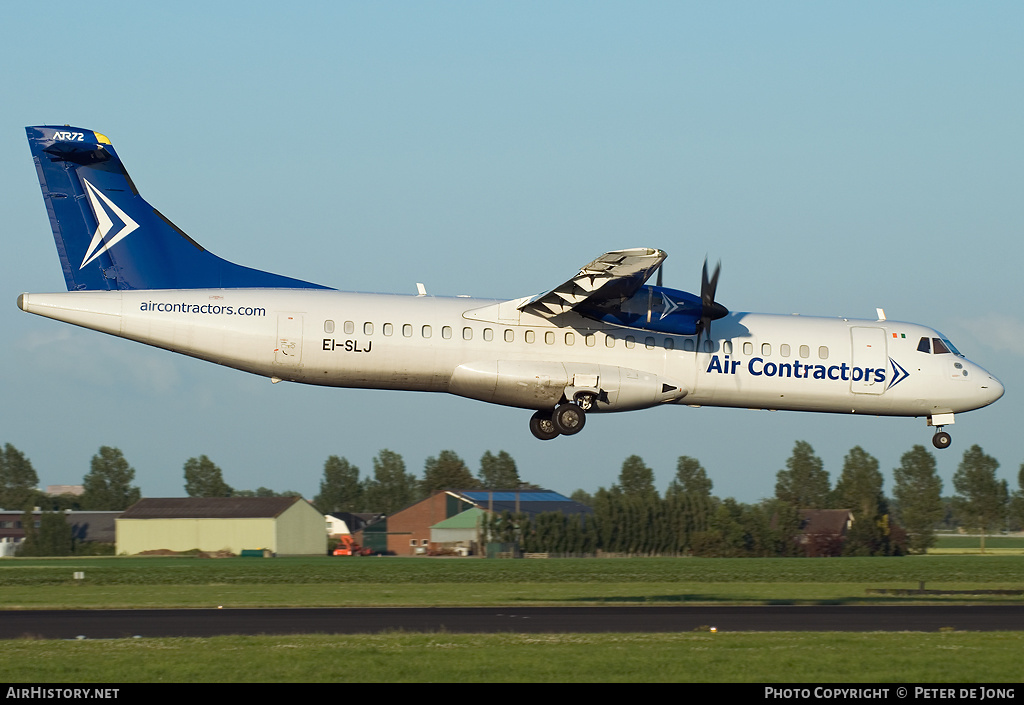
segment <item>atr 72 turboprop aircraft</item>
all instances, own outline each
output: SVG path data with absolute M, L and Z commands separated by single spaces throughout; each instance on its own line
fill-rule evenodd
M 715 300 L 719 269 L 709 278 L 705 261 L 700 296 L 660 286 L 661 250 L 640 248 L 606 252 L 550 292 L 507 301 L 424 295 L 388 295 L 346 292 L 233 264 L 207 251 L 141 197 L 108 138 L 98 132 L 66 126 L 26 127 L 68 293 L 22 294 L 17 301 L 22 310 L 271 378 L 327 386 L 442 392 L 535 411 L 529 429 L 543 440 L 580 432 L 588 414 L 642 409 L 667 404 L 921 417 L 936 428 L 933 445 L 945 449 L 951 438 L 941 427 L 954 423 L 954 415 L 989 405 L 1003 395 L 1003 385 L 985 370 L 964 358 L 944 335 L 923 325 L 878 321 L 730 312 Z M 658 286 L 645 284 L 658 271 Z

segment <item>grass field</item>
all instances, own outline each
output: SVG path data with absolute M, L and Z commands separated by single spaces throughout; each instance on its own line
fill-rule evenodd
M 867 588 L 917 588 L 922 581 L 933 590 L 1024 589 L 1024 557 L 994 556 L 926 556 L 895 558 L 794 559 L 708 559 L 674 558 L 508 560 L 397 558 L 288 558 L 266 559 L 134 558 L 10 559 L 0 560 L 0 608 L 204 607 L 323 606 L 594 604 L 675 604 L 682 603 L 807 604 L 908 603 L 923 601 L 919 597 L 867 595 Z M 1018 596 L 971 597 L 972 602 L 1019 603 Z M 962 597 L 929 597 L 929 601 L 967 601 Z M 84 580 L 72 579 L 75 572 L 84 572 Z
M 929 550 L 929 554 L 939 555 L 956 553 L 963 554 L 976 554 L 980 552 L 980 537 L 976 536 L 946 535 L 938 535 L 935 547 Z M 990 553 L 998 555 L 1024 555 L 1024 536 L 1015 535 L 1011 536 L 985 536 L 985 548 L 986 554 Z
M 820 683 L 1020 683 L 1024 678 L 1024 633 L 756 633 L 710 634 L 705 632 L 677 634 L 385 634 L 337 637 L 322 635 L 234 637 L 57 642 L 20 640 L 3 642 L 4 658 L 0 663 L 0 681 L 48 683 L 271 682 L 601 682 Z
M 24 639 L 1 642 L 0 681 L 70 683 L 402 681 L 485 682 L 749 682 L 756 683 L 951 682 L 1021 682 L 1024 633 L 736 633 L 536 635 L 499 634 L 459 635 L 443 633 L 425 634 L 396 633 L 353 636 L 221 637 L 206 639 L 147 639 L 67 642 Z M 787 559 L 698 559 L 678 558 L 499 560 L 402 558 L 288 558 L 266 559 L 130 558 L 0 559 L 0 608 L 12 609 L 132 607 L 607 604 L 913 604 L 927 601 L 915 596 L 868 596 L 868 588 L 916 588 L 922 580 L 929 589 L 1021 589 L 1024 585 L 1024 556 L 926 556 L 898 558 Z M 929 597 L 928 602 L 1021 604 L 1021 597 Z

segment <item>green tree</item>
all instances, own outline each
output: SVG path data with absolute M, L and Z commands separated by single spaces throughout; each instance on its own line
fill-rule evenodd
M 942 519 L 944 512 L 941 495 L 942 489 L 942 481 L 937 474 L 934 457 L 922 445 L 916 445 L 902 456 L 900 466 L 894 470 L 894 497 L 898 505 L 900 520 L 908 534 L 908 546 L 911 552 L 922 553 L 935 543 L 934 527 L 936 523 Z
M 364 504 L 367 509 L 386 514 L 391 514 L 419 499 L 419 488 L 415 475 L 406 472 L 404 461 L 400 455 L 384 448 L 373 460 L 374 476 L 366 479 L 364 489 Z
M 324 513 L 343 512 L 356 512 L 362 510 L 363 488 L 359 477 L 360 473 L 359 468 L 352 464 L 346 459 L 331 454 L 324 464 L 324 475 L 320 485 L 320 490 L 313 501 L 314 505 Z
M 421 494 L 425 496 L 436 490 L 451 489 L 474 489 L 479 487 L 479 482 L 473 475 L 462 459 L 453 450 L 442 450 L 437 457 L 431 456 L 425 462 L 424 476 L 421 484 Z
M 669 492 L 681 492 L 692 495 L 710 497 L 713 484 L 707 475 L 706 471 L 697 459 L 687 456 L 680 456 L 677 461 L 677 470 L 675 478 L 669 488 Z
M 488 489 L 503 490 L 519 489 L 523 483 L 518 473 L 515 461 L 506 451 L 502 450 L 497 455 L 493 455 L 490 451 L 486 451 L 481 458 L 479 476 L 480 482 L 483 487 Z
M 1024 464 L 1022 464 L 1018 473 L 1018 488 L 1012 494 L 1010 501 L 1009 509 L 1010 521 L 1014 530 L 1021 530 L 1024 526 Z
M 644 462 L 640 456 L 631 455 L 623 463 L 619 477 L 618 486 L 624 495 L 631 496 L 657 496 L 654 481 L 654 473 Z
M 791 456 L 786 461 L 786 469 L 778 471 L 775 492 L 776 498 L 799 509 L 810 509 L 827 508 L 829 501 L 830 488 L 828 472 L 824 470 L 822 460 L 815 455 L 812 447 L 806 441 L 797 441 Z
M 0 507 L 8 509 L 23 509 L 32 507 L 35 503 L 35 499 L 39 493 L 37 487 L 39 482 L 37 474 L 28 458 L 10 443 L 6 443 L 0 453 Z
M 958 519 L 966 528 L 979 532 L 981 551 L 985 551 L 985 535 L 1003 529 L 1007 515 L 1008 489 L 1006 480 L 998 480 L 995 475 L 999 465 L 996 459 L 984 453 L 979 445 L 974 445 L 966 451 L 953 479 L 954 488 L 957 493 L 954 498 L 954 512 Z
M 859 556 L 890 555 L 894 549 L 890 540 L 890 525 L 888 505 L 882 490 L 883 480 L 877 460 L 858 446 L 850 450 L 844 459 L 843 469 L 833 492 L 832 507 L 848 509 L 853 513 L 853 524 L 845 539 L 842 550 L 843 555 Z
M 81 498 L 82 509 L 98 511 L 109 511 L 124 510 L 139 500 L 141 496 L 139 488 L 131 484 L 135 477 L 135 471 L 128 463 L 118 448 L 101 446 L 97 454 L 93 456 L 89 472 L 83 478 L 84 491 Z
M 73 536 L 72 527 L 67 521 L 63 512 L 52 512 L 44 511 L 39 516 L 39 526 L 35 527 L 35 519 L 32 511 L 26 511 L 22 517 L 22 525 L 25 531 L 25 536 L 18 553 L 23 556 L 67 556 L 73 554 Z
M 843 468 L 833 494 L 834 498 L 832 504 L 838 508 L 850 509 L 856 519 L 873 520 L 877 515 L 883 499 L 882 489 L 883 480 L 878 461 L 859 446 L 855 446 L 845 457 Z
M 189 458 L 184 465 L 185 489 L 189 497 L 231 497 L 235 491 L 224 481 L 221 469 L 216 465 L 205 455 L 201 455 L 197 458 Z
M 594 503 L 594 496 L 582 489 L 577 489 L 570 494 L 570 499 L 589 507 L 593 507 Z

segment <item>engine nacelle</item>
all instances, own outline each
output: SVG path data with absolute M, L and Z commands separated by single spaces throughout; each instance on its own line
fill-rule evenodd
M 530 409 L 549 409 L 582 393 L 592 395 L 595 402 L 590 411 L 610 412 L 640 409 L 681 399 L 688 391 L 677 383 L 655 374 L 617 366 L 583 363 L 536 361 L 499 361 L 462 364 L 454 370 L 449 385 L 450 393 L 487 402 Z

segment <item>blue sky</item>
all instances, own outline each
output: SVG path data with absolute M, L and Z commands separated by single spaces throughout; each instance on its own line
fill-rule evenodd
M 628 455 L 643 456 L 663 489 L 683 453 L 702 460 L 719 494 L 750 502 L 769 495 L 796 439 L 810 442 L 835 480 L 847 450 L 858 444 L 879 459 L 888 482 L 901 454 L 932 436 L 923 419 L 887 419 L 740 410 L 675 408 L 593 417 L 582 435 L 541 444 L 527 430 L 528 413 L 442 395 L 314 388 L 282 384 L 24 314 L 14 304 L 20 291 L 63 291 L 63 281 L 24 136 L 24 125 L 68 123 L 108 134 L 145 197 L 209 250 L 236 262 L 344 289 L 414 293 L 418 281 L 434 294 L 513 298 L 549 289 L 605 250 L 644 246 L 666 249 L 665 285 L 694 290 L 705 254 L 724 263 L 717 298 L 732 310 L 871 317 L 880 305 L 890 318 L 935 326 L 1005 383 L 1007 395 L 992 407 L 957 417 L 951 449 L 936 454 L 948 494 L 961 453 L 975 442 L 999 460 L 1012 487 L 1024 455 L 1020 431 L 1024 324 L 1021 297 L 1024 48 L 1018 38 L 1024 12 L 1020 3 L 615 3 L 611 2 L 153 3 L 55 3 L 5 6 L 0 53 L 0 182 L 6 256 L 0 258 L 7 343 L 0 354 L 1 438 L 29 454 L 44 484 L 78 483 L 100 444 L 122 448 L 146 496 L 182 495 L 184 460 L 205 453 L 221 466 L 229 485 L 316 493 L 327 455 L 342 455 L 368 473 L 379 449 L 395 450 L 417 474 L 427 457 L 452 448 L 475 469 L 484 450 L 511 452 L 524 479 L 562 492 L 611 485 Z

